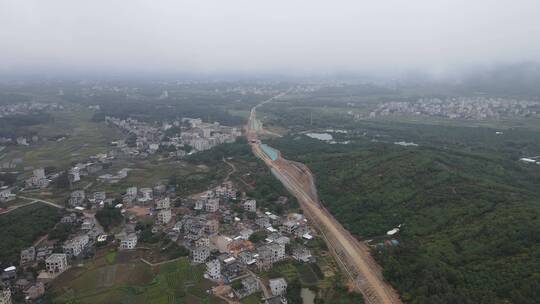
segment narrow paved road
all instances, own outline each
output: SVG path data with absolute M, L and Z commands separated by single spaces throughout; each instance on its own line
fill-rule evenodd
M 229 180 L 231 175 L 235 173 L 237 171 L 236 167 L 233 163 L 229 162 L 224 158 L 222 158 L 222 161 L 228 165 L 231 169 L 227 174 L 224 180 L 225 182 Z
M 65 207 L 52 202 L 40 199 L 28 197 L 23 196 L 19 196 L 17 197 L 29 200 L 33 200 L 35 202 L 40 202 L 51 206 L 60 209 L 65 209 Z
M 271 101 L 275 98 L 282 96 L 284 93 L 265 101 L 251 109 L 250 118 L 246 126 L 246 136 L 255 155 L 264 161 L 273 173 L 298 200 L 307 217 L 317 225 L 339 263 L 357 290 L 363 294 L 367 303 L 374 304 L 393 304 L 402 303 L 398 295 L 389 284 L 384 281 L 380 270 L 371 256 L 368 248 L 362 244 L 347 231 L 343 227 L 335 218 L 323 208 L 318 199 L 311 172 L 301 164 L 290 162 L 279 156 L 277 160 L 271 160 L 261 149 L 257 133 L 261 131 L 262 125 L 256 118 L 256 109 L 262 105 Z
M 18 196 L 18 198 L 21 198 L 26 200 L 30 200 L 30 202 L 23 204 L 17 205 L 2 212 L 0 212 L 0 215 L 8 214 L 9 213 L 20 208 L 35 204 L 36 203 L 43 203 L 59 209 L 64 209 L 66 208 L 55 203 L 39 199 L 22 196 Z

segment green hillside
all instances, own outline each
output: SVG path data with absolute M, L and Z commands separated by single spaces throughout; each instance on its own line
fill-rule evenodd
M 386 232 L 400 224 L 402 228 L 398 238 L 400 246 L 376 250 L 376 255 L 383 266 L 385 277 L 396 287 L 408 303 L 538 303 L 540 299 L 540 195 L 540 167 L 527 165 L 492 154 L 481 155 L 456 151 L 423 147 L 400 147 L 395 145 L 379 144 L 351 147 L 324 144 L 298 138 L 277 140 L 273 144 L 284 152 L 286 156 L 306 163 L 316 174 L 318 190 L 325 205 L 351 232 L 365 239 L 384 237 Z

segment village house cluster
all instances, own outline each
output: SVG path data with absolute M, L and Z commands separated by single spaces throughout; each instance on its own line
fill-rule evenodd
M 370 113 L 370 118 L 399 114 L 420 115 L 442 117 L 453 119 L 472 119 L 476 120 L 491 119 L 497 119 L 505 117 L 520 117 L 537 116 L 540 112 L 540 102 L 500 98 L 476 97 L 451 97 L 442 99 L 438 98 L 421 98 L 414 102 L 387 102 L 380 105 Z
M 51 110 L 56 110 L 63 109 L 63 106 L 57 103 L 52 103 L 30 102 L 26 102 L 22 103 L 17 103 L 6 105 L 0 106 L 0 118 L 9 116 L 20 115 L 26 115 L 39 112 Z
M 271 270 L 274 264 L 289 259 L 308 263 L 316 261 L 306 245 L 313 237 L 304 215 L 293 213 L 281 216 L 258 209 L 256 200 L 238 194 L 232 183 L 228 182 L 206 192 L 197 199 L 182 202 L 181 213 L 177 213 L 175 222 L 169 225 L 165 231 L 170 238 L 190 250 L 192 263 L 204 263 L 206 267 L 206 276 L 211 280 L 229 285 L 239 279 L 241 287 L 234 290 L 228 297 L 240 299 L 266 288 L 272 297 L 265 299 L 269 303 L 286 303 L 285 296 L 287 285 L 285 278 L 278 278 L 265 283 L 254 273 Z
M 241 299 L 263 290 L 266 303 L 286 303 L 287 282 L 284 278 L 262 279 L 256 273 L 270 271 L 276 263 L 288 260 L 296 260 L 303 263 L 315 262 L 308 245 L 313 236 L 304 215 L 294 213 L 279 215 L 261 209 L 256 200 L 239 191 L 231 181 L 225 182 L 195 197 L 178 198 L 174 188 L 159 184 L 149 187 L 145 185 L 132 185 L 121 192 L 107 191 L 90 187 L 77 186 L 87 176 L 94 176 L 99 181 L 115 182 L 127 176 L 129 169 L 123 169 L 114 174 L 96 175 L 110 167 L 118 154 L 117 149 L 107 153 L 96 154 L 71 166 L 68 170 L 54 173 L 46 172 L 44 168 L 35 168 L 25 182 L 25 189 L 42 189 L 47 187 L 62 174 L 66 174 L 71 191 L 66 201 L 66 212 L 57 225 L 70 227 L 68 234 L 60 240 L 46 238 L 20 252 L 19 265 L 4 269 L 0 289 L 1 303 L 10 303 L 14 293 L 18 298 L 21 294 L 28 302 L 43 297 L 47 284 L 70 268 L 93 256 L 99 247 L 115 248 L 120 251 L 137 250 L 141 245 L 142 231 L 140 227 L 141 219 L 154 219 L 150 230 L 154 236 L 169 239 L 189 251 L 191 263 L 204 265 L 207 279 L 232 286 L 236 283 L 228 296 L 232 299 Z M 121 150 L 132 155 L 149 155 L 155 151 L 172 146 L 176 149 L 191 146 L 194 152 L 209 149 L 218 144 L 235 141 L 241 134 L 240 130 L 215 124 L 203 123 L 201 119 L 187 118 L 157 127 L 131 119 L 123 120 L 107 118 L 108 123 L 113 124 L 134 136 L 135 147 L 129 147 L 125 140 L 116 143 Z M 122 224 L 109 236 L 94 215 L 104 208 L 112 208 L 122 215 Z M 0 192 L 0 203 L 14 199 L 13 188 L 1 187 Z M 280 197 L 276 204 L 284 204 L 288 198 Z M 174 128 L 175 132 L 166 132 Z
M 220 144 L 234 142 L 237 137 L 241 136 L 241 132 L 238 128 L 223 126 L 217 122 L 211 123 L 205 123 L 199 118 L 184 118 L 170 122 L 164 122 L 159 125 L 154 125 L 131 118 L 123 119 L 112 117 L 106 117 L 106 123 L 117 127 L 128 134 L 127 140 L 120 140 L 113 142 L 121 151 L 129 155 L 145 158 L 160 151 L 165 151 L 169 153 L 169 156 L 178 157 L 183 157 L 188 153 L 193 153 L 210 149 Z
M 232 299 L 241 299 L 259 291 L 265 291 L 267 303 L 286 303 L 287 281 L 283 278 L 264 280 L 258 277 L 257 273 L 271 270 L 275 263 L 293 259 L 303 263 L 316 262 L 308 246 L 313 237 L 312 230 L 302 214 L 290 213 L 282 216 L 260 209 L 257 205 L 257 201 L 239 192 L 231 182 L 225 182 L 195 197 L 181 199 L 176 197 L 174 192 L 163 185 L 157 185 L 153 187 L 129 187 L 120 195 L 103 192 L 86 193 L 82 190 L 73 191 L 69 203 L 70 207 L 92 205 L 92 209 L 109 208 L 116 208 L 123 214 L 124 220 L 119 232 L 113 236 L 107 236 L 94 217 L 75 208 L 64 216 L 60 222 L 76 227 L 65 241 L 60 244 L 49 241 L 42 242 L 37 246 L 24 249 L 20 254 L 20 266 L 24 269 L 44 262 L 45 268 L 35 279 L 29 275 L 17 278 L 15 269 L 6 282 L 11 282 L 5 290 L 15 290 L 26 293 L 29 298 L 39 298 L 43 293 L 45 284 L 68 269 L 72 264 L 81 259 L 93 256 L 97 246 L 108 243 L 117 247 L 120 251 L 137 249 L 142 231 L 136 227 L 141 217 L 153 217 L 152 233 L 164 237 L 189 250 L 191 263 L 202 264 L 206 267 L 205 276 L 210 280 L 232 286 L 236 282 L 228 296 Z M 278 203 L 285 202 L 286 198 L 280 198 Z M 62 248 L 59 253 L 55 248 Z
M 70 212 L 61 218 L 59 225 L 69 225 L 75 227 L 74 231 L 62 242 L 44 239 L 36 245 L 24 249 L 20 252 L 19 267 L 11 266 L 4 269 L 1 275 L 1 285 L 3 289 L 4 302 L 0 303 L 12 303 L 4 299 L 12 296 L 13 292 L 23 295 L 26 301 L 32 301 L 41 297 L 45 292 L 46 284 L 50 282 L 58 276 L 70 268 L 70 265 L 75 261 L 93 256 L 96 244 L 105 241 L 102 227 L 97 224 L 95 219 L 78 212 Z M 37 276 L 34 275 L 32 270 L 38 270 Z

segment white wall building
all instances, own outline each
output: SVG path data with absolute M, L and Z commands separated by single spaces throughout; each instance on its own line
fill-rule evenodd
M 137 235 L 133 233 L 131 234 L 126 235 L 120 238 L 120 250 L 131 250 L 136 248 L 137 242 Z

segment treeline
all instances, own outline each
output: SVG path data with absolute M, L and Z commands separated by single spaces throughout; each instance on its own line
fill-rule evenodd
M 95 216 L 98 221 L 105 230 L 105 231 L 109 231 L 113 227 L 120 225 L 123 221 L 123 217 L 121 213 L 120 208 L 116 208 L 112 205 L 106 204 L 105 207 L 96 212 Z
M 35 135 L 36 133 L 23 128 L 40 124 L 44 124 L 52 120 L 52 116 L 47 113 L 33 113 L 35 114 L 23 115 L 17 115 L 2 117 L 0 119 L 0 137 L 5 137 L 14 139 L 19 136 L 28 136 Z
M 200 164 L 211 165 L 215 165 L 219 163 L 222 163 L 224 158 L 232 157 L 239 158 L 251 157 L 251 149 L 244 137 L 240 137 L 233 143 L 223 144 L 216 146 L 211 149 L 204 151 L 198 152 L 188 156 L 187 160 L 193 163 Z
M 234 116 L 225 110 L 216 107 L 212 107 L 202 104 L 182 104 L 178 105 L 160 104 L 157 102 L 136 102 L 131 101 L 123 103 L 104 103 L 100 105 L 100 111 L 94 115 L 93 120 L 95 121 L 106 118 L 104 116 L 110 116 L 124 119 L 131 117 L 143 121 L 150 122 L 168 120 L 173 120 L 184 117 L 200 118 L 206 122 L 213 122 L 217 121 L 223 125 L 234 126 L 243 124 L 244 120 L 242 117 Z

